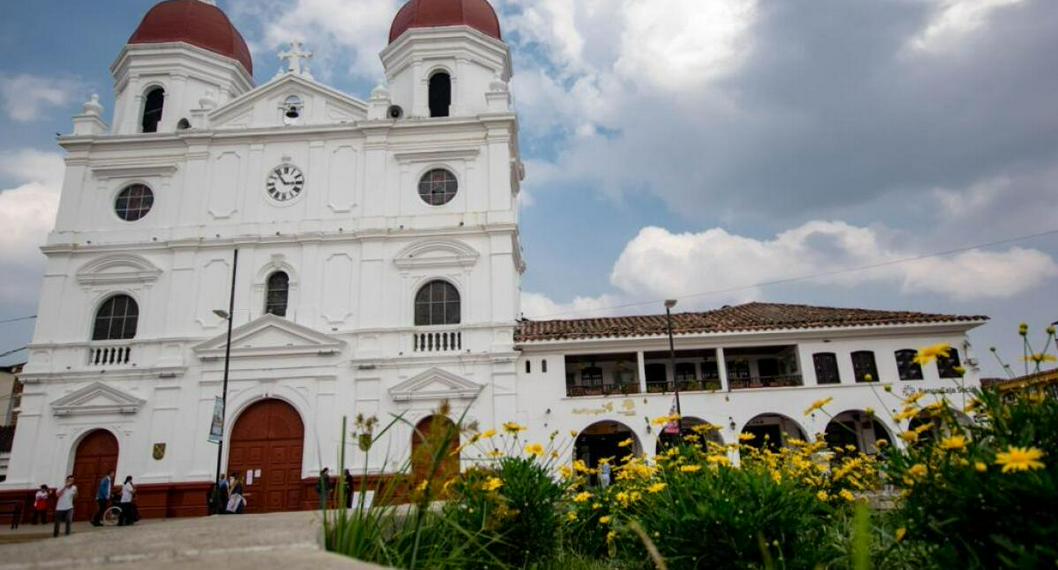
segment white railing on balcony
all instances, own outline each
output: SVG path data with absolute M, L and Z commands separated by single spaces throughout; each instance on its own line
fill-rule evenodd
M 104 346 L 95 346 L 89 347 L 88 366 L 121 366 L 130 364 L 132 355 L 130 345 L 106 345 Z
M 462 335 L 460 331 L 433 331 L 429 332 L 421 332 L 413 333 L 413 352 L 450 352 L 462 350 Z

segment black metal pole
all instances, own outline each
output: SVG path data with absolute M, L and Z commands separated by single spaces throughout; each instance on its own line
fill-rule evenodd
M 683 435 L 682 426 L 682 416 L 680 400 L 679 383 L 676 376 L 674 342 L 672 324 L 671 311 L 670 306 L 666 304 L 667 325 L 670 351 L 670 366 L 672 370 L 674 390 L 676 405 L 676 412 L 678 417 L 677 424 L 679 434 L 678 437 L 682 440 Z
M 226 415 L 226 401 L 228 385 L 232 330 L 234 311 L 235 293 L 238 258 L 238 249 L 236 247 L 233 257 L 233 265 L 229 305 L 227 320 L 227 332 L 221 400 L 221 435 L 218 445 L 216 468 L 214 483 L 219 485 L 224 444 L 226 437 L 224 426 Z

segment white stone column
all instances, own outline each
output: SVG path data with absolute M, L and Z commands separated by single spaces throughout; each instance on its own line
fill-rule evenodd
M 724 350 L 722 347 L 716 348 L 716 353 L 718 372 L 722 391 L 730 391 L 730 388 L 728 380 Z
M 647 391 L 645 373 L 645 360 L 643 351 L 639 351 L 636 353 L 637 357 L 637 371 L 640 393 L 645 394 Z

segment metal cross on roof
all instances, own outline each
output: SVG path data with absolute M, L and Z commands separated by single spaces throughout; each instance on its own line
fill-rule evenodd
M 302 50 L 302 42 L 298 41 L 291 41 L 289 49 L 278 54 L 280 59 L 286 61 L 287 67 L 286 72 L 298 75 L 302 75 L 307 73 L 307 65 L 304 63 L 313 58 L 313 53 Z

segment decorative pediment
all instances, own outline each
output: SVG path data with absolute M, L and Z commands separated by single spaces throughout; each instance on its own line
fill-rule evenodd
M 100 415 L 105 414 L 135 414 L 145 404 L 145 400 L 136 397 L 100 382 L 97 382 L 75 391 L 52 402 L 51 406 L 56 416 Z
M 211 112 L 209 117 L 211 126 L 218 129 L 233 128 L 276 127 L 284 125 L 282 106 L 291 96 L 300 99 L 302 113 L 296 124 L 302 125 L 332 124 L 345 122 L 350 123 L 366 119 L 367 111 L 366 103 L 300 75 L 288 73 L 278 77 L 270 82 L 244 94 Z
M 282 355 L 333 355 L 339 353 L 347 343 L 339 339 L 292 322 L 284 318 L 269 314 L 232 330 L 231 353 L 232 358 L 249 357 L 264 357 Z M 206 360 L 224 357 L 228 333 L 224 333 L 197 345 L 193 349 L 200 358 Z
M 463 243 L 452 240 L 428 240 L 414 243 L 404 249 L 395 257 L 394 262 L 400 268 L 446 267 L 459 266 L 468 267 L 475 264 L 479 256 L 477 251 Z
M 389 389 L 393 401 L 430 400 L 474 400 L 484 387 L 484 386 L 438 368 L 431 368 Z
M 78 282 L 83 285 L 105 285 L 135 283 L 148 283 L 156 281 L 163 271 L 146 259 L 139 256 L 128 254 L 117 254 L 94 260 L 82 266 L 77 272 L 76 277 Z

